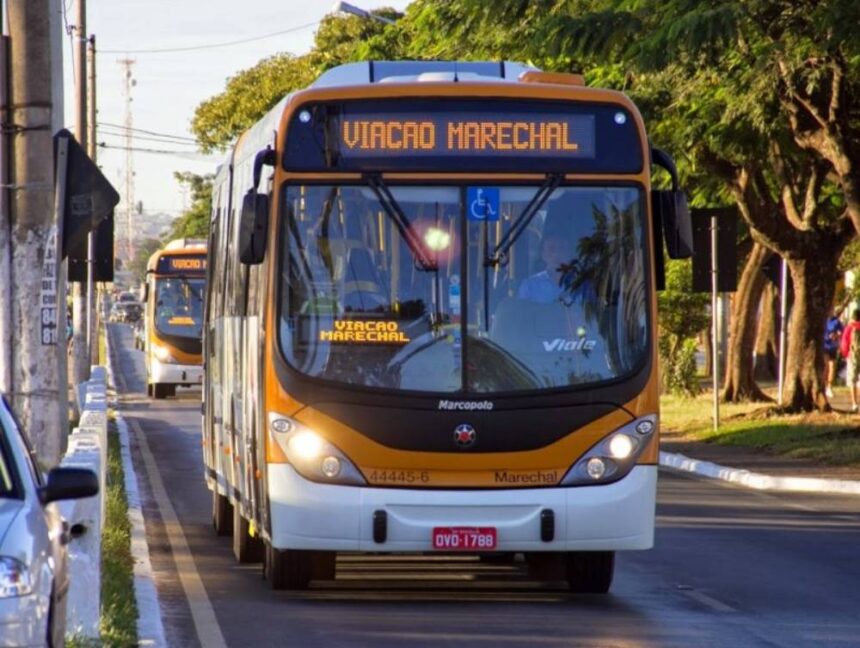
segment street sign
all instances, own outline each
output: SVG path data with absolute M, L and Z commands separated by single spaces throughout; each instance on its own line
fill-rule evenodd
M 693 228 L 693 241 L 694 245 L 692 286 L 693 292 L 712 292 L 711 277 L 712 268 L 711 261 L 711 230 L 712 216 L 716 216 L 717 230 L 716 234 L 717 266 L 717 287 L 719 292 L 734 292 L 737 288 L 737 232 L 738 216 L 736 208 L 732 207 L 712 208 L 691 209 L 691 217 Z
M 66 140 L 68 154 L 65 179 L 65 195 L 61 197 L 64 207 L 63 212 L 61 257 L 66 258 L 72 249 L 77 249 L 82 245 L 85 252 L 87 243 L 87 235 L 112 213 L 113 208 L 119 203 L 119 195 L 114 188 L 68 130 L 64 129 L 54 135 L 55 161 L 59 140 Z

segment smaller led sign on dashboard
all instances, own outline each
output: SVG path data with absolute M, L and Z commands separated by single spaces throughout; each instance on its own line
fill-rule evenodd
M 546 155 L 590 158 L 594 156 L 594 118 L 589 115 L 568 115 L 550 114 L 528 119 L 523 113 L 495 115 L 491 118 L 477 119 L 465 113 L 444 113 L 417 120 L 414 115 L 364 115 L 360 118 L 341 117 L 339 130 L 340 140 L 339 150 L 344 157 L 381 155 L 390 156 L 404 153 L 436 155 Z

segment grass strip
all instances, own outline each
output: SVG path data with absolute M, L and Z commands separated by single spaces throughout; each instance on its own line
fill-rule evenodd
M 138 613 L 134 593 L 133 560 L 130 547 L 131 525 L 128 516 L 128 505 L 125 491 L 120 442 L 115 421 L 110 419 L 108 425 L 108 452 L 105 515 L 106 519 L 102 539 L 101 635 L 105 646 L 137 646 L 137 623 Z
M 750 447 L 776 455 L 813 460 L 820 463 L 837 466 L 860 465 L 860 416 L 841 413 L 828 413 L 778 414 L 771 403 L 720 403 L 721 421 L 719 430 L 713 431 L 711 416 L 711 397 L 710 392 L 688 399 L 667 395 L 661 396 L 661 425 L 670 435 L 677 434 L 686 439 L 728 445 Z

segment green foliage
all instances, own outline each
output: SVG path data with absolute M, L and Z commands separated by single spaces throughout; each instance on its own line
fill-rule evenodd
M 128 507 L 124 484 L 120 445 L 114 422 L 110 422 L 108 441 L 107 487 L 105 495 L 105 524 L 102 537 L 101 635 L 105 646 L 137 646 L 136 620 L 138 615 L 133 588 L 133 561 L 130 549 L 131 526 L 128 517 Z
M 666 265 L 666 289 L 658 294 L 658 308 L 661 332 L 677 341 L 677 345 L 685 339 L 691 338 L 710 325 L 710 317 L 708 309 L 710 297 L 708 293 L 692 292 L 692 263 L 688 260 L 667 260 Z
M 661 337 L 659 343 L 659 349 L 662 362 L 662 374 L 664 387 L 668 393 L 684 397 L 694 397 L 701 391 L 698 379 L 696 362 L 697 344 L 695 339 L 685 339 L 678 348 L 673 351 L 666 337 Z
M 666 261 L 666 289 L 658 295 L 659 333 L 658 349 L 662 365 L 664 385 L 667 391 L 674 394 L 692 396 L 698 393 L 695 358 L 696 348 L 695 336 L 710 324 L 710 316 L 708 310 L 709 294 L 692 292 L 692 265 L 690 261 Z
M 133 280 L 139 283 L 143 283 L 145 279 L 146 268 L 148 260 L 152 254 L 162 247 L 162 243 L 157 239 L 147 239 L 136 247 L 135 256 L 128 265 L 128 270 L 133 273 Z
M 353 16 L 328 15 L 321 23 L 316 35 L 314 48 L 307 54 L 298 57 L 288 53 L 279 53 L 262 60 L 254 66 L 238 73 L 229 79 L 223 92 L 201 103 L 195 110 L 191 128 L 202 150 L 206 152 L 224 149 L 242 133 L 262 117 L 287 94 L 305 88 L 324 71 L 339 64 L 363 59 L 366 53 L 365 42 L 374 39 L 374 51 L 394 53 L 392 47 L 386 44 L 387 32 L 394 32 L 386 23 Z M 373 12 L 395 20 L 400 14 L 393 9 L 383 8 Z
M 191 207 L 175 220 L 169 232 L 164 238 L 165 242 L 181 238 L 206 239 L 208 235 L 212 200 L 212 189 L 214 176 L 210 174 L 201 176 L 188 172 L 175 172 L 174 176 L 179 183 L 187 186 L 191 194 Z
M 191 128 L 202 150 L 206 152 L 224 148 L 241 133 L 255 123 L 285 95 L 310 83 L 316 75 L 309 56 L 298 57 L 283 52 L 263 60 L 254 67 L 241 71 L 229 79 L 224 92 L 201 103 L 195 110 Z

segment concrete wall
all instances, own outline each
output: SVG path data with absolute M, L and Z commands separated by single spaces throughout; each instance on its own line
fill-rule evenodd
M 59 507 L 72 532 L 72 539 L 69 545 L 70 588 L 68 595 L 67 620 L 67 635 L 76 635 L 95 638 L 99 638 L 101 567 L 101 538 L 105 512 L 105 502 L 107 446 L 107 373 L 104 367 L 92 367 L 91 380 L 79 386 L 77 391 L 80 416 L 79 425 L 72 432 L 68 441 L 68 449 L 61 462 L 61 466 L 90 468 L 98 475 L 100 487 L 98 495 L 90 498 L 59 502 Z

